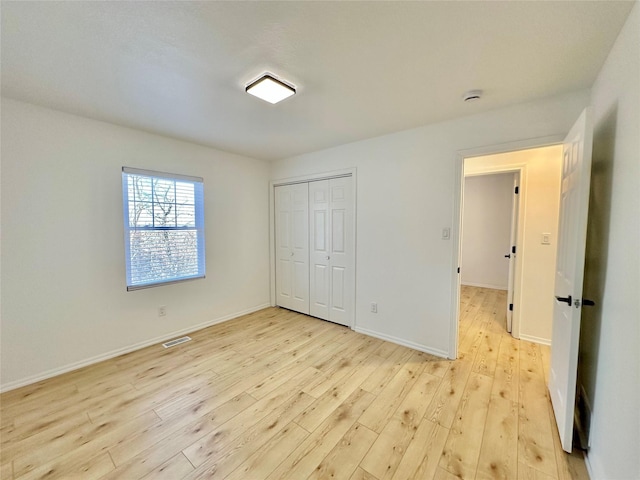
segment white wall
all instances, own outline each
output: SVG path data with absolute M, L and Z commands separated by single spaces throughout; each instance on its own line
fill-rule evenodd
M 584 296 L 597 302 L 596 307 L 583 309 L 579 371 L 579 382 L 586 392 L 592 411 L 588 464 L 592 479 L 640 479 L 640 196 L 640 6 L 637 2 L 593 86 L 591 101 L 594 107 L 594 143 Z
M 464 200 L 462 220 L 461 271 L 461 284 L 467 285 L 506 290 L 508 285 L 509 260 L 504 256 L 510 253 L 510 239 L 513 198 L 514 173 L 507 174 L 493 174 L 464 177 Z
M 264 306 L 269 302 L 268 275 L 268 163 L 63 113 L 2 98 L 2 207 L 1 382 L 5 389 L 151 341 Z M 122 210 L 121 169 L 122 165 L 204 177 L 205 187 L 205 208 L 207 279 L 131 292 L 126 292 Z M 157 306 L 167 305 L 167 317 L 157 317 Z
M 454 206 L 461 173 L 458 157 L 458 150 L 566 133 L 587 103 L 588 91 L 570 94 L 396 133 L 275 162 L 271 172 L 272 179 L 277 179 L 351 167 L 357 167 L 357 240 L 356 329 L 407 344 L 420 349 L 442 355 L 450 354 L 450 327 L 455 324 L 452 311 L 453 297 L 452 284 L 457 275 L 454 263 L 454 246 L 457 235 Z M 441 239 L 443 227 L 452 227 L 453 240 Z M 378 314 L 370 313 L 370 302 L 378 302 Z
M 520 181 L 520 195 L 521 209 L 518 248 L 519 261 L 516 270 L 516 287 L 514 293 L 514 322 L 518 324 L 513 328 L 519 338 L 540 343 L 550 344 L 552 332 L 555 272 L 557 245 L 561 177 L 562 145 L 552 146 L 465 159 L 464 171 L 468 174 L 472 174 L 498 168 L 507 169 L 517 165 L 524 166 L 523 176 Z M 547 245 L 541 243 L 543 233 L 550 233 L 551 244 Z

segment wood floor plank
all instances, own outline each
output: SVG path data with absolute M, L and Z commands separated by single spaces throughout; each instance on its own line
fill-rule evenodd
M 493 379 L 473 372 L 470 376 L 445 445 L 440 462 L 441 467 L 463 479 L 471 479 L 475 477 L 484 432 L 485 422 L 488 410 Z
M 152 448 L 165 439 L 171 440 L 171 436 L 175 438 L 174 444 L 179 443 L 178 439 L 183 435 L 189 435 L 194 429 L 205 435 L 207 426 L 211 428 L 224 424 L 228 420 L 255 403 L 255 399 L 246 393 L 242 393 L 223 404 L 218 406 L 216 401 L 210 406 L 206 399 L 187 411 L 181 411 L 179 415 L 175 415 L 138 432 L 114 446 L 109 450 L 116 466 L 122 465 L 126 462 L 147 449 Z
M 496 369 L 500 343 L 501 343 L 501 337 L 486 331 L 483 336 L 473 363 L 472 371 L 481 374 L 493 377 Z
M 212 380 L 211 391 L 201 391 L 202 395 L 178 396 L 163 399 L 160 404 L 152 407 L 161 418 L 166 419 L 170 418 L 175 415 L 180 415 L 181 411 L 189 410 L 206 403 L 208 408 L 214 408 L 227 402 L 243 393 L 249 388 L 259 382 L 262 377 L 265 373 L 260 367 L 256 367 L 252 372 L 246 372 L 244 377 L 232 375 L 225 377 L 217 377 Z M 268 371 L 266 375 L 271 374 Z
M 18 427 L 14 426 L 9 427 L 2 432 L 2 444 L 0 451 L 7 449 L 24 450 L 26 445 L 34 435 L 42 434 L 46 431 L 50 431 L 47 435 L 54 437 L 58 434 L 76 426 L 91 423 L 89 418 L 86 412 L 74 410 L 75 411 L 66 411 L 61 418 L 51 419 L 46 417 L 42 419 L 32 421 L 32 423 L 24 423 Z
M 330 478 L 347 479 L 351 477 L 370 447 L 377 438 L 377 434 L 369 429 L 356 422 L 338 443 L 320 463 L 307 478 L 309 480 L 317 480 Z
M 27 476 L 31 472 L 42 472 L 41 466 L 63 472 L 67 475 L 85 475 L 83 460 L 90 458 L 98 452 L 106 452 L 111 445 L 116 444 L 139 431 L 157 423 L 160 419 L 153 411 L 149 411 L 136 418 L 126 420 L 119 424 L 104 424 L 94 425 L 92 429 L 79 432 L 71 432 L 68 438 L 62 437 L 49 448 L 38 448 L 29 453 L 14 459 L 14 473 L 16 477 Z M 108 463 L 112 465 L 107 471 L 113 470 L 114 466 L 110 456 Z M 102 465 L 102 459 L 97 463 Z
M 366 381 L 361 384 L 361 388 L 376 395 L 380 392 L 405 364 L 407 360 L 411 357 L 413 351 L 405 347 L 401 347 L 393 351 L 393 352 L 389 357 L 384 359 L 377 370 L 373 374 L 368 377 Z
M 295 348 L 283 350 L 279 356 L 269 360 L 265 365 L 273 371 L 278 371 L 292 364 L 303 364 L 306 366 L 314 366 L 315 363 L 328 356 L 332 356 L 338 351 L 344 349 L 343 344 L 332 339 L 324 339 L 323 343 L 308 342 Z
M 359 467 L 355 470 L 353 474 L 349 479 L 350 480 L 378 480 L 376 477 L 363 469 Z
M 259 400 L 226 422 L 218 429 L 183 450 L 186 457 L 197 467 L 215 457 L 223 446 L 218 438 L 222 432 L 226 432 L 227 444 L 254 425 L 261 422 L 265 417 L 275 419 L 267 422 L 270 427 L 275 422 L 281 424 L 285 414 L 295 413 L 291 420 L 312 403 L 315 399 L 305 394 L 301 396 L 303 384 L 319 372 L 310 366 L 304 373 L 290 380 L 286 389 L 276 391 L 274 394 Z M 280 418 L 273 412 L 282 414 Z
M 497 365 L 494 377 L 494 381 L 493 394 L 514 402 L 518 402 L 519 382 L 519 341 L 509 336 L 502 339 L 499 349 Z
M 397 350 L 401 347 L 399 345 L 388 342 L 382 342 L 379 346 L 373 353 L 383 358 L 387 358 L 393 354 Z
M 257 423 L 248 428 L 239 435 L 230 435 L 227 442 L 208 441 L 205 445 L 199 444 L 196 448 L 190 447 L 182 451 L 192 464 L 197 465 L 195 470 L 183 478 L 185 480 L 217 478 L 225 478 L 251 457 L 254 452 L 260 449 L 291 422 L 295 416 L 314 399 L 301 391 L 294 395 L 279 408 L 263 418 Z
M 484 301 L 484 298 L 487 293 L 487 289 L 470 288 L 466 286 L 461 286 L 461 297 L 464 301 L 460 307 L 460 317 L 461 319 L 459 327 L 459 340 L 465 338 L 468 330 L 473 323 L 473 319 L 477 316 Z
M 518 467 L 517 463 L 518 457 L 518 403 L 498 395 L 491 395 L 477 468 L 476 479 L 499 479 L 508 480 L 516 478 Z
M 244 410 L 239 403 L 228 402 L 222 409 L 228 410 L 226 414 L 210 413 L 202 417 L 198 420 L 181 429 L 166 436 L 153 444 L 154 437 L 142 437 L 140 444 L 133 442 L 123 448 L 113 447 L 111 451 L 117 466 L 115 470 L 104 478 L 113 480 L 124 479 L 136 479 L 144 477 L 167 460 L 201 439 L 211 432 L 215 432 L 228 421 L 228 417 L 238 413 Z M 232 434 L 227 430 L 219 432 L 217 438 L 221 441 Z M 244 394 L 241 399 L 251 399 L 250 405 L 254 403 L 254 398 Z M 148 443 L 153 443 L 142 451 L 141 448 L 146 447 Z
M 441 378 L 445 375 L 449 368 L 454 362 L 450 360 L 443 359 L 432 355 L 428 355 L 426 356 L 424 372 L 428 373 L 434 376 L 441 377 Z
M 169 401 L 176 396 L 191 395 L 191 391 L 213 384 L 216 375 L 209 371 L 203 371 L 196 375 L 192 375 L 175 382 L 170 380 L 166 383 L 155 383 L 115 396 L 111 395 L 106 399 L 99 401 L 93 401 L 86 411 L 93 423 L 104 421 L 111 418 L 115 412 L 119 417 L 126 416 L 132 418 L 147 410 L 153 409 Z M 171 384 L 171 388 L 166 387 Z
M 10 460 L 9 462 L 0 464 L 0 479 L 5 480 L 11 480 L 15 477 L 13 477 L 13 472 L 12 463 Z
M 356 366 L 362 363 L 364 359 L 370 356 L 377 348 L 382 341 L 365 335 L 361 335 L 354 338 L 352 342 L 348 344 L 342 344 L 342 348 L 337 351 L 333 356 L 323 358 L 313 365 L 316 368 L 321 371 L 327 376 L 333 377 L 337 379 L 346 376 Z M 325 392 L 320 391 L 318 392 L 308 392 L 313 396 L 317 396 Z
M 14 411 L 24 412 L 29 410 L 34 406 L 37 408 L 42 406 L 42 400 L 54 401 L 66 398 L 71 395 L 76 394 L 78 390 L 76 385 L 68 380 L 70 374 L 66 374 L 10 391 L 2 394 L 0 404 L 0 413 L 3 421 L 11 417 L 11 412 Z
M 194 470 L 193 466 L 182 453 L 179 453 L 152 471 L 144 477 L 145 480 L 173 480 L 182 478 Z
M 371 361 L 353 370 L 351 374 L 341 379 L 332 387 L 319 397 L 295 419 L 296 423 L 310 432 L 314 431 L 338 406 L 344 402 L 377 367 L 377 363 Z
M 298 375 L 308 368 L 310 368 L 306 363 L 294 363 L 287 366 L 270 375 L 266 378 L 253 385 L 245 390 L 250 395 L 257 399 L 263 398 L 284 384 L 293 376 Z M 324 378 L 321 374 L 319 377 Z
M 373 395 L 359 388 L 332 413 L 311 435 L 290 454 L 268 478 L 270 480 L 287 480 L 297 478 L 307 478 L 314 470 L 339 442 L 340 440 L 355 423 L 362 413 L 371 403 L 373 399 Z
M 381 480 L 391 478 L 395 472 L 410 442 L 414 439 L 419 423 L 421 419 L 407 415 L 406 418 L 399 418 L 394 416 L 385 426 L 366 456 L 361 463 L 361 467 Z
M 117 401 L 125 395 L 134 395 L 135 390 L 130 384 L 124 384 L 117 388 L 98 396 L 87 394 L 74 394 L 67 398 L 59 400 L 49 399 L 40 408 L 30 409 L 14 416 L 14 427 L 16 430 L 25 425 L 30 426 L 37 423 L 41 425 L 45 428 L 59 422 L 63 422 L 76 415 L 78 411 L 73 407 L 78 404 L 86 405 L 89 409 L 98 407 L 101 403 L 105 403 L 109 401 Z
M 435 475 L 446 440 L 450 431 L 442 426 L 423 418 L 415 433 L 394 473 L 392 480 L 414 480 L 431 479 Z
M 437 467 L 434 477 L 434 480 L 458 480 L 461 478 L 460 477 L 451 473 L 445 469 L 441 467 Z
M 538 345 L 529 343 L 520 348 L 520 367 L 519 428 L 518 457 L 519 461 L 554 478 L 558 478 L 558 474 L 553 437 L 553 430 L 555 426 L 551 424 L 548 411 L 550 403 L 544 379 Z
M 417 381 L 424 367 L 421 361 L 414 361 L 420 358 L 419 353 L 416 352 L 408 358 L 406 363 L 380 392 L 370 406 L 364 413 L 358 421 L 379 434 L 393 415 L 399 404 L 401 403 Z
M 6 443 L 0 448 L 0 461 L 4 462 L 36 449 L 44 447 L 73 431 L 85 427 L 91 427 L 92 425 L 87 415 L 79 415 L 79 418 L 74 417 L 70 419 L 43 427 L 23 437 L 13 437 L 13 439 L 5 439 Z
M 361 466 L 366 470 L 381 480 L 391 478 L 399 465 L 410 443 L 414 440 L 429 402 L 434 394 L 440 379 L 424 372 L 418 379 L 396 410 L 393 416 L 385 425 L 380 434 L 362 462 Z M 370 408 L 374 407 L 373 403 Z
M 518 480 L 554 480 L 556 477 L 548 475 L 520 461 L 518 471 Z
M 441 382 L 425 414 L 425 418 L 442 426 L 449 429 L 453 423 L 459 404 L 464 392 L 464 388 L 471 373 L 472 363 L 464 359 L 460 359 L 448 369 Z
M 74 455 L 69 458 L 60 458 L 51 462 L 44 464 L 37 468 L 19 476 L 20 480 L 51 479 L 73 479 L 92 480 L 100 478 L 107 473 L 114 470 L 115 467 L 108 453 L 102 453 L 92 457 L 88 458 L 82 455 Z
M 148 411 L 139 417 L 132 419 L 125 418 L 111 422 L 106 422 L 98 424 L 87 424 L 62 432 L 53 438 L 47 437 L 47 443 L 34 444 L 30 442 L 24 446 L 33 445 L 32 447 L 14 455 L 14 472 L 16 476 L 20 476 L 44 463 L 51 461 L 60 456 L 68 456 L 82 447 L 84 451 L 99 447 L 97 442 L 111 435 L 107 443 L 112 442 L 111 438 L 125 438 L 132 433 L 158 423 L 159 417 L 152 411 Z M 86 448 L 87 444 L 92 442 L 90 449 Z
M 260 480 L 264 479 L 273 472 L 284 459 L 297 447 L 304 441 L 309 434 L 306 430 L 299 426 L 294 422 L 290 422 L 261 448 L 256 450 L 253 454 L 229 475 L 224 480 L 245 480 L 249 478 L 256 480 Z
M 441 379 L 427 372 L 424 372 L 418 376 L 416 381 L 409 391 L 406 396 L 399 404 L 397 409 L 394 414 L 397 418 L 405 417 L 409 415 L 418 419 L 418 421 L 424 416 L 428 407 L 436 392 L 441 381 Z

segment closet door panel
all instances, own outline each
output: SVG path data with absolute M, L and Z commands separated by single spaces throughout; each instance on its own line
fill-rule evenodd
M 330 239 L 329 196 L 329 180 L 310 182 L 309 187 L 309 204 L 311 220 L 310 227 L 311 250 L 310 255 L 311 274 L 310 281 L 310 315 L 329 320 L 330 292 L 330 266 L 329 243 Z
M 276 251 L 276 304 L 287 308 L 291 308 L 292 296 L 291 273 L 292 273 L 291 244 L 291 236 L 292 192 L 285 187 L 279 187 L 275 189 L 275 205 L 276 213 L 275 217 Z
M 353 312 L 353 293 L 355 289 L 355 253 L 353 249 L 354 238 L 353 225 L 352 182 L 351 176 L 329 180 L 330 199 L 330 216 L 331 242 L 329 255 L 331 260 L 331 300 L 329 317 L 331 321 L 348 326 L 352 324 Z
M 276 213 L 275 220 L 276 244 L 277 248 L 276 277 L 276 303 L 283 307 L 307 314 L 309 313 L 309 243 L 308 220 L 308 183 L 275 187 L 275 204 Z

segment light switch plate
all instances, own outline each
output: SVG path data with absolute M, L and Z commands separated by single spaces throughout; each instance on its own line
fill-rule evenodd
M 551 243 L 551 234 L 549 233 L 542 233 L 541 242 L 541 244 L 546 245 L 550 245 Z

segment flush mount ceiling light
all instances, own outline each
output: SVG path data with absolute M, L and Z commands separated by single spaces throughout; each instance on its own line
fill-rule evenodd
M 246 92 L 270 103 L 275 104 L 295 94 L 296 92 L 295 88 L 282 81 L 275 78 L 270 73 L 265 73 L 257 79 L 248 84 L 245 89 Z
M 470 90 L 463 95 L 463 99 L 464 101 L 469 103 L 474 102 L 481 99 L 482 94 L 482 90 Z

